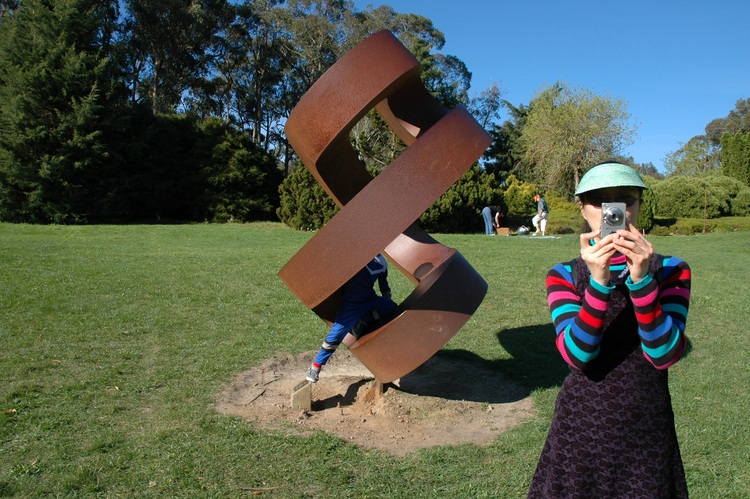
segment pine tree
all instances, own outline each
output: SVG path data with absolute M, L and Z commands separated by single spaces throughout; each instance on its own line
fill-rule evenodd
M 105 50 L 109 42 L 108 20 L 116 17 L 111 2 L 87 0 L 26 0 L 0 23 L 0 160 L 0 219 L 12 221 L 69 223 L 88 220 L 97 206 L 90 206 L 90 200 L 97 197 L 97 172 L 108 161 L 101 112 L 110 87 L 108 76 L 110 71 L 108 55 Z

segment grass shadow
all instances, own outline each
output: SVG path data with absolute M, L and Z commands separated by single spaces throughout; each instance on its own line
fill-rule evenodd
M 554 343 L 555 335 L 554 327 L 551 323 L 503 330 L 495 333 L 502 348 L 510 354 L 513 358 L 499 362 L 499 367 L 508 378 L 526 387 L 531 391 L 561 386 L 563 379 L 567 376 L 569 369 L 557 350 Z
M 538 389 L 559 387 L 570 369 L 562 359 L 554 344 L 555 333 L 552 323 L 498 331 L 496 335 L 500 344 L 513 358 L 489 361 L 467 350 L 441 350 L 418 368 L 401 378 L 398 389 L 405 392 L 425 396 L 439 397 L 451 400 L 462 400 L 495 404 L 513 402 L 523 399 Z
M 529 395 L 528 389 L 510 381 L 498 367 L 498 361 L 489 361 L 471 352 L 464 350 L 440 350 L 426 362 L 410 373 L 400 378 L 396 390 L 417 395 L 442 398 L 448 400 L 456 400 L 497 404 L 515 402 Z

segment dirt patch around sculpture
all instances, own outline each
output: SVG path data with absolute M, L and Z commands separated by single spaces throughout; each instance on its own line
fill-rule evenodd
M 523 423 L 534 415 L 534 407 L 526 389 L 510 381 L 496 370 L 480 362 L 437 355 L 411 373 L 379 390 L 372 374 L 346 350 L 341 349 L 321 371 L 320 381 L 312 385 L 311 410 L 291 409 L 292 390 L 301 383 L 312 358 L 311 354 L 279 356 L 236 376 L 233 382 L 218 395 L 215 407 L 221 413 L 242 416 L 264 429 L 305 435 L 317 430 L 327 432 L 355 445 L 385 451 L 395 455 L 405 455 L 426 447 L 470 443 L 485 445 L 491 442 L 502 432 Z

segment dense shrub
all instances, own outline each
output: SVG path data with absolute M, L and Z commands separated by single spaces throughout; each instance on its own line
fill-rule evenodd
M 51 177 L 44 181 L 20 183 L 6 176 L 0 177 L 0 219 L 17 222 L 64 223 L 130 222 L 155 220 L 202 221 L 223 221 L 231 219 L 239 221 L 273 220 L 278 201 L 278 188 L 282 175 L 276 164 L 244 134 L 214 117 L 201 122 L 191 115 L 152 114 L 147 108 L 137 106 L 122 112 L 111 126 L 106 162 L 90 171 L 71 169 L 73 176 Z M 17 171 L 25 171 L 25 175 L 41 179 L 40 172 L 34 164 L 21 165 L 9 152 L 0 149 L 0 165 L 14 164 Z
M 561 210 L 550 208 L 547 230 L 549 234 L 580 234 L 586 226 L 586 224 L 576 204 L 575 207 Z
M 573 201 L 570 201 L 565 197 L 554 191 L 548 191 L 544 196 L 550 210 L 550 213 L 554 211 L 578 211 L 579 209 L 577 203 Z M 534 211 L 536 211 L 536 204 L 534 207 Z
M 686 218 L 682 219 L 668 218 L 657 218 L 651 234 L 663 236 L 670 235 L 691 235 L 706 232 L 723 232 L 750 231 L 750 217 L 726 217 L 711 219 Z
M 276 211 L 279 220 L 292 228 L 302 230 L 318 230 L 340 210 L 333 200 L 318 183 L 307 168 L 300 164 L 284 179 L 279 187 L 280 199 L 280 206 Z
M 527 183 L 517 179 L 514 175 L 510 175 L 506 181 L 505 201 L 509 212 L 521 214 L 528 214 L 536 212 L 536 203 L 533 198 L 538 188 L 533 184 Z
M 732 197 L 737 195 L 742 188 L 742 183 L 727 177 L 713 175 L 715 176 L 672 176 L 654 184 L 652 188 L 656 201 L 656 215 L 664 217 L 687 218 L 714 218 L 732 215 L 731 208 Z
M 726 217 L 709 221 L 713 226 L 713 231 L 718 232 L 750 231 L 750 216 L 735 216 L 731 217 Z
M 202 159 L 211 147 L 203 140 L 198 122 L 194 117 L 182 115 L 154 115 L 147 109 L 142 107 L 122 116 L 124 133 L 129 139 L 128 144 L 120 143 L 120 147 L 112 153 L 121 160 L 117 168 L 102 180 L 110 189 L 98 215 L 106 221 L 179 220 L 202 220 L 204 216 L 201 206 L 203 183 L 201 172 Z M 195 149 L 196 144 L 203 144 L 203 151 L 199 153 Z M 96 220 L 91 216 L 88 221 Z
M 648 176 L 643 177 L 650 189 L 644 191 L 638 228 L 655 235 L 679 234 L 684 235 L 714 231 L 750 230 L 742 217 L 750 215 L 750 188 L 731 178 L 716 175 L 703 177 L 691 176 L 676 176 L 660 181 Z M 530 227 L 532 217 L 536 210 L 536 203 L 532 200 L 536 190 L 534 185 L 520 181 L 511 175 L 507 181 L 507 190 L 503 191 L 497 184 L 495 177 L 475 165 L 420 217 L 419 222 L 424 229 L 433 233 L 454 233 L 481 232 L 482 226 L 481 210 L 484 206 L 497 205 L 509 211 L 505 225 L 513 229 L 523 225 Z M 277 211 L 278 217 L 293 229 L 316 230 L 323 226 L 339 209 L 305 167 L 299 167 L 280 185 L 281 206 Z M 580 233 L 585 225 L 576 203 L 567 200 L 555 192 L 548 191 L 545 198 L 551 210 L 547 231 L 552 234 Z M 712 220 L 703 219 L 704 208 Z M 373 176 L 378 172 L 371 170 Z
M 464 233 L 481 232 L 484 227 L 481 211 L 484 207 L 493 205 L 499 207 L 502 211 L 507 211 L 507 206 L 495 175 L 487 172 L 474 165 L 443 195 L 420 217 L 419 222 L 420 226 L 429 232 L 452 233 Z
M 732 214 L 739 217 L 750 216 L 750 188 L 743 188 L 732 201 Z
M 502 192 L 493 174 L 488 173 L 474 165 L 420 217 L 418 224 L 428 232 L 461 233 L 480 232 L 483 228 L 483 220 L 480 212 L 485 206 L 496 205 L 502 209 L 506 208 Z M 320 228 L 338 212 L 338 207 L 305 167 L 300 165 L 284 181 L 279 189 L 281 195 L 280 206 L 276 214 L 282 222 L 295 229 L 316 230 Z M 373 168 L 368 170 L 374 177 L 378 172 Z
M 656 201 L 656 215 L 664 217 L 687 218 L 714 218 L 732 216 L 742 216 L 750 214 L 750 189 L 738 180 L 722 175 L 707 175 L 705 176 L 674 176 L 654 183 L 652 187 Z
M 202 157 L 202 175 L 205 179 L 205 188 L 201 206 L 204 218 L 218 223 L 232 220 L 245 222 L 267 220 L 272 220 L 279 205 L 279 187 L 284 175 L 272 159 L 261 151 L 257 147 L 246 135 L 230 127 L 217 118 L 209 118 L 201 126 L 201 142 L 195 149 Z

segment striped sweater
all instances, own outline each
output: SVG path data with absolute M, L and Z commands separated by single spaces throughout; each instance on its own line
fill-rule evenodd
M 686 341 L 684 333 L 688 313 L 690 294 L 691 272 L 687 263 L 676 257 L 656 255 L 656 270 L 637 283 L 633 283 L 629 276 L 625 281 L 634 307 L 642 350 L 646 359 L 658 369 L 666 369 L 678 361 L 684 352 Z M 579 296 L 569 264 L 557 264 L 548 273 L 546 283 L 548 302 L 557 336 L 556 345 L 564 360 L 576 369 L 583 370 L 598 354 L 603 335 L 603 321 L 614 285 L 603 286 L 590 279 L 583 296 Z M 624 255 L 611 259 L 611 270 L 613 275 L 624 274 L 627 270 Z M 578 264 L 585 265 L 580 259 Z

